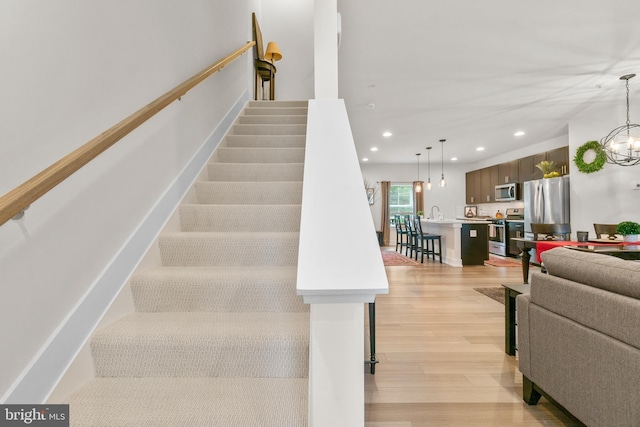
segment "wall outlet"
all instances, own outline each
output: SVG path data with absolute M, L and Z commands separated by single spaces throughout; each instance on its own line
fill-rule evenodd
M 636 182 L 632 183 L 632 189 L 635 190 L 640 190 L 640 182 Z

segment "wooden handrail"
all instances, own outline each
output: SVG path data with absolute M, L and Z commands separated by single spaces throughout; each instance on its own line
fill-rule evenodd
M 240 56 L 255 45 L 255 41 L 250 41 L 245 45 L 219 61 L 211 65 L 129 116 L 20 185 L 0 198 L 0 226 L 28 207 L 34 202 L 64 180 L 156 114 L 210 76 Z

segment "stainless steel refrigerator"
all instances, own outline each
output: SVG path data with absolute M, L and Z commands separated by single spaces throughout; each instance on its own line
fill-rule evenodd
M 569 175 L 559 177 L 524 182 L 524 225 L 525 237 L 533 238 L 531 227 L 531 223 L 570 223 L 570 192 Z

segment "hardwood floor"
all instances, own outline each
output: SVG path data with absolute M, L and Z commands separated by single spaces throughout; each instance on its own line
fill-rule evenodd
M 522 401 L 522 377 L 518 369 L 517 357 L 508 356 L 504 351 L 504 306 L 472 288 L 477 287 L 495 287 L 505 283 L 522 283 L 521 269 L 516 267 L 470 266 L 456 268 L 426 260 L 424 265 L 386 267 L 391 292 L 376 299 L 376 347 L 379 363 L 376 367 L 375 375 L 365 374 L 365 417 L 367 427 L 498 426 L 581 426 L 579 422 L 567 415 L 543 397 L 537 406 L 529 406 Z

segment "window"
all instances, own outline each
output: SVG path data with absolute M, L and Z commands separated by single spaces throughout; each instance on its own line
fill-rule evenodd
M 391 221 L 391 225 L 394 226 L 394 215 L 398 214 L 401 215 L 414 214 L 413 188 L 412 184 L 391 184 L 390 189 L 389 209 Z

